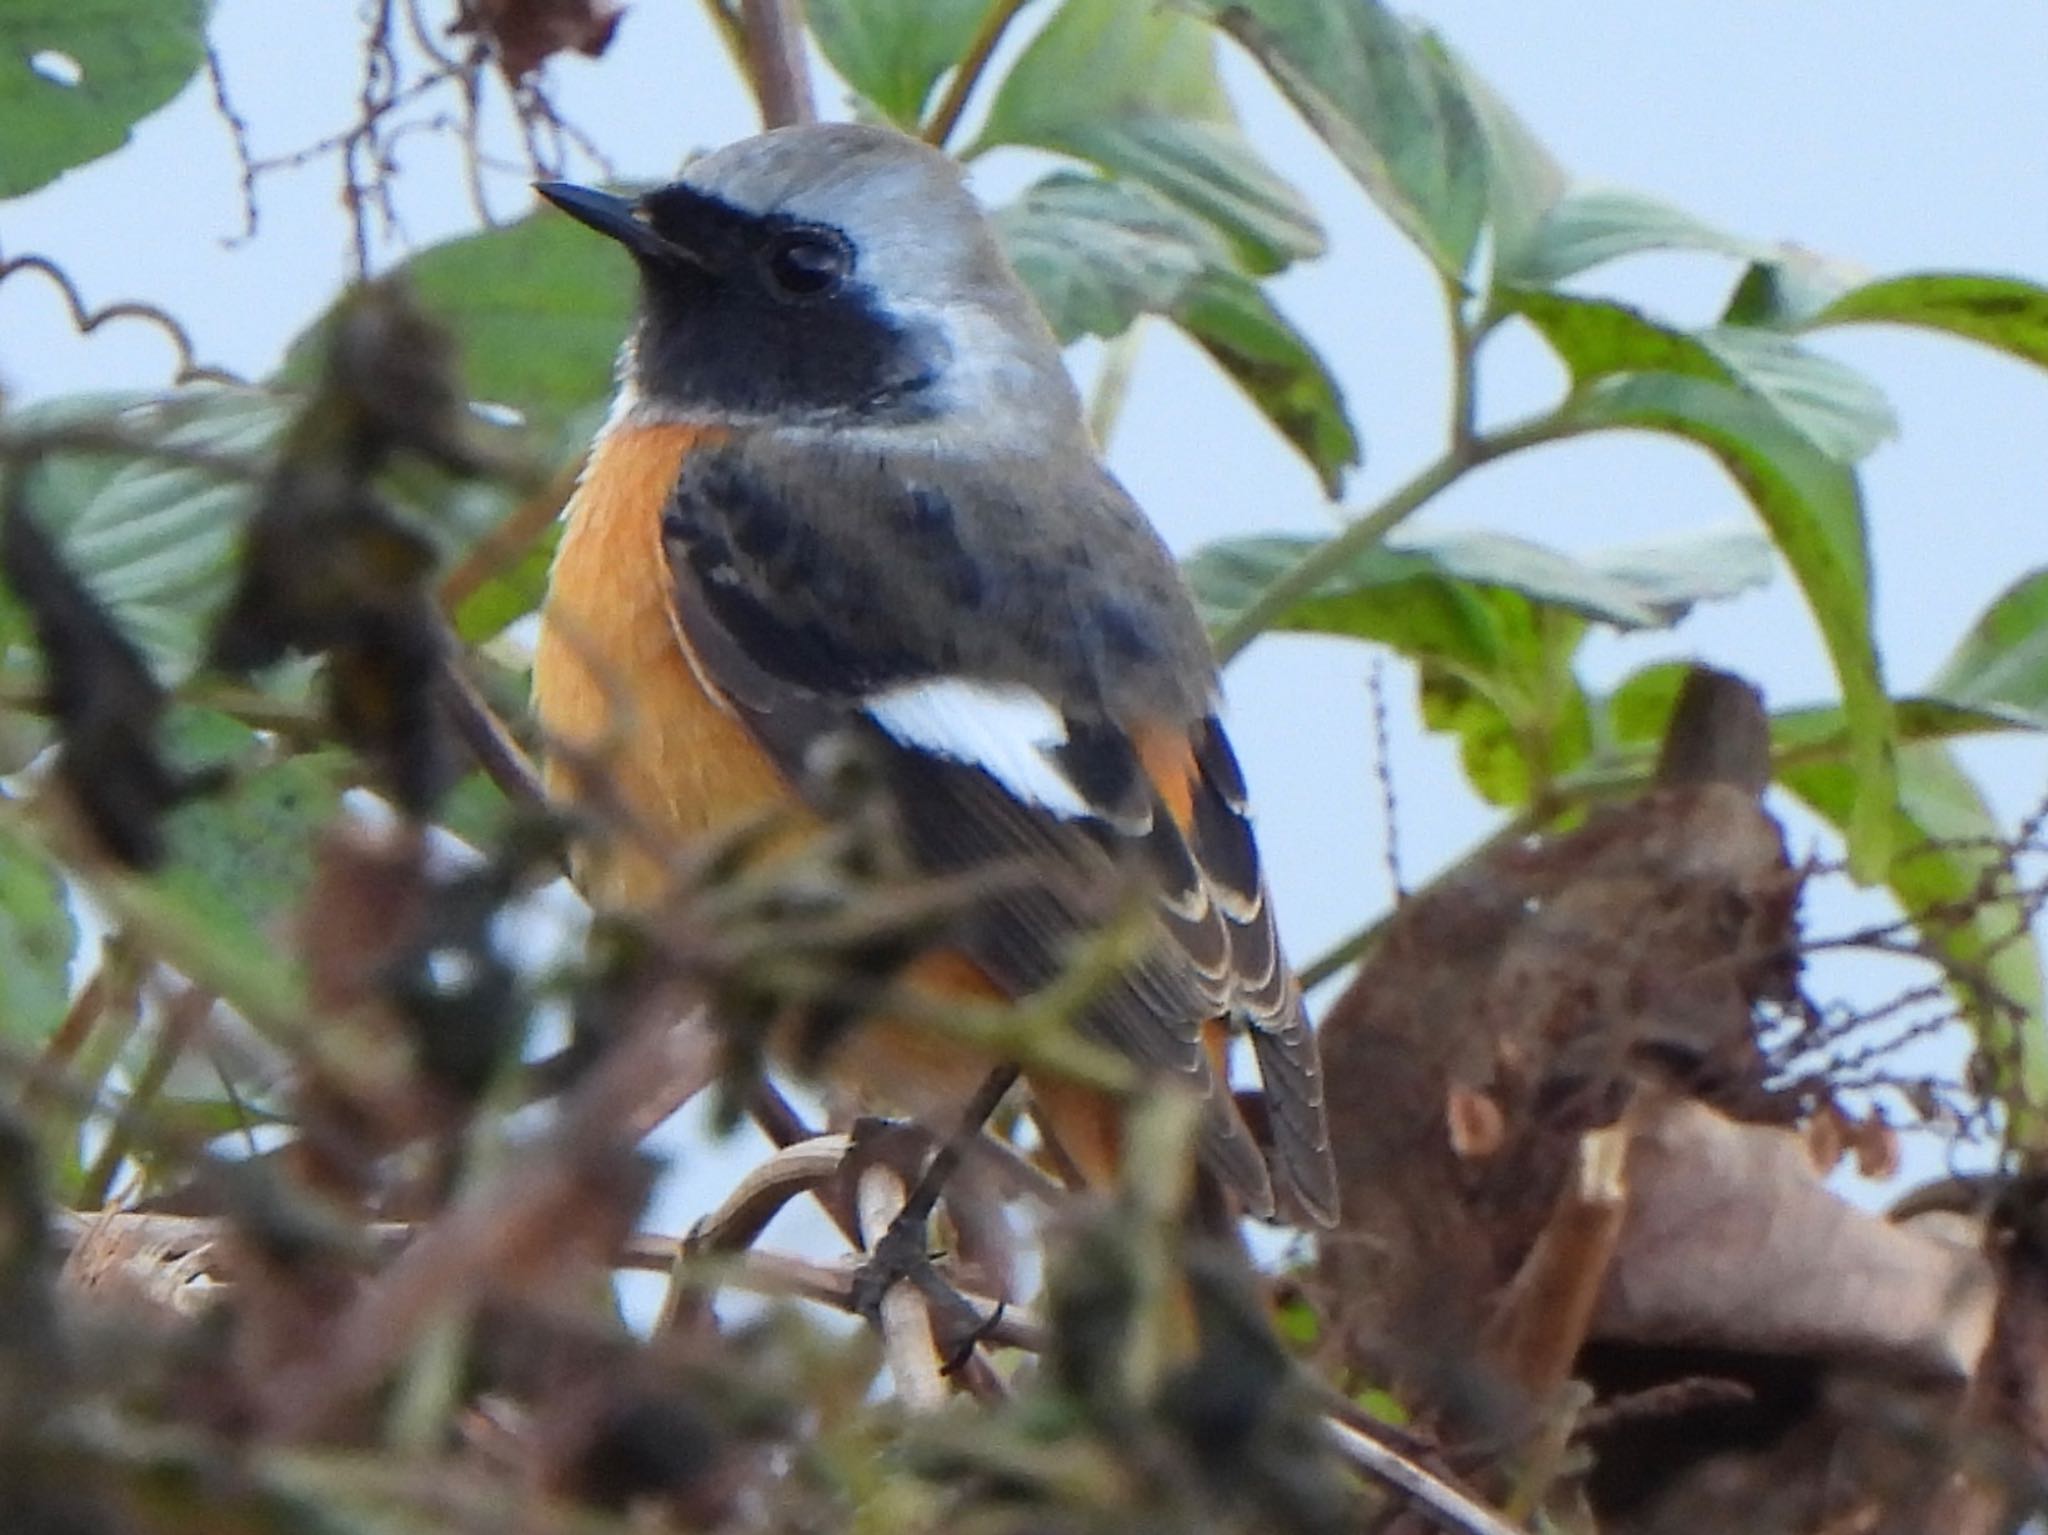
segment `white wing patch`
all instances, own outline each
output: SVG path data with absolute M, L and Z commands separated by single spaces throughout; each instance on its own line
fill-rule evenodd
M 1050 753 L 1068 739 L 1061 714 L 1034 690 L 1021 685 L 982 683 L 953 676 L 901 685 L 870 697 L 863 707 L 870 718 L 899 743 L 983 770 L 1019 799 L 1070 819 L 1094 813 L 1058 767 Z

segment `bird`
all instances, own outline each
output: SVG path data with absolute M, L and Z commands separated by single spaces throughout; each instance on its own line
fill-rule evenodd
M 624 248 L 638 270 L 638 306 L 619 355 L 616 397 L 569 501 L 543 607 L 531 684 L 549 793 L 572 803 L 594 791 L 580 763 L 602 756 L 608 793 L 637 826 L 684 847 L 781 808 L 829 817 L 828 765 L 857 750 L 889 806 L 911 869 L 937 877 L 1002 866 L 1046 873 L 996 883 L 914 967 L 913 982 L 938 998 L 1020 999 L 1052 983 L 1102 915 L 1073 892 L 1129 880 L 1145 894 L 1143 951 L 1078 1010 L 1082 1035 L 1203 1094 L 1197 1157 L 1254 1216 L 1334 1223 L 1337 1201 L 1316 1039 L 1276 931 L 1239 767 L 1220 720 L 1220 672 L 1189 590 L 1156 530 L 1101 460 L 1056 341 L 952 157 L 893 129 L 847 122 L 776 128 L 694 159 L 677 181 L 632 197 L 556 181 L 535 188 L 553 206 Z M 923 1114 L 966 1099 L 996 1062 L 920 1028 L 868 1019 L 834 1050 L 827 1074 L 863 1102 Z M 1116 1177 L 1119 1106 L 1098 1090 L 1026 1074 L 1042 1124 L 1091 1186 Z M 586 847 L 577 877 L 598 908 L 644 909 L 667 889 L 663 863 L 643 847 Z M 1262 1079 L 1268 1152 L 1254 1136 L 1225 1080 L 1229 1041 L 1247 1035 Z

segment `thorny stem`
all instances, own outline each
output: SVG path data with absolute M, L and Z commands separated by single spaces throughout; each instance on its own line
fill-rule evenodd
M 992 0 L 961 62 L 955 71 L 944 95 L 920 133 L 927 143 L 943 148 L 956 128 L 972 93 L 1011 22 L 1030 0 Z
M 1372 509 L 1311 550 L 1278 577 L 1217 636 L 1216 649 L 1219 660 L 1228 663 L 1292 607 L 1360 555 L 1380 544 L 1391 531 L 1470 470 L 1530 447 L 1569 436 L 1578 430 L 1558 409 L 1539 414 L 1498 432 L 1456 442 Z

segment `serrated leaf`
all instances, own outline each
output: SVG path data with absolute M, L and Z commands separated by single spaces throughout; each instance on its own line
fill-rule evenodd
M 166 828 L 167 858 L 153 881 L 212 933 L 247 954 L 273 954 L 281 937 L 280 926 L 297 908 L 312 875 L 315 838 L 339 814 L 342 794 L 352 781 L 353 768 L 346 752 L 322 751 L 277 757 L 245 726 L 222 715 L 186 709 L 175 715 L 169 735 L 180 757 L 192 763 L 224 766 L 233 776 L 225 792 L 183 805 L 169 817 Z
M 1850 839 L 1852 861 L 1861 877 L 1876 878 L 1888 863 L 1893 786 L 1893 721 L 1871 630 L 1870 572 L 1861 493 L 1854 475 L 1790 428 L 1772 407 L 1731 386 L 1665 372 L 1607 378 L 1578 393 L 1565 411 L 1571 428 L 1637 428 L 1671 433 L 1696 443 L 1714 455 L 1748 496 L 1798 581 L 1818 623 L 1837 672 L 1852 734 L 1858 798 Z
M 1896 431 L 1896 420 L 1881 390 L 1856 370 L 1806 349 L 1787 334 L 1738 326 L 1717 326 L 1694 332 L 1669 326 L 1619 301 L 1513 287 L 1497 291 L 1499 310 L 1527 318 L 1565 363 L 1575 387 L 1583 388 L 1604 377 L 1622 373 L 1655 372 L 1707 379 L 1736 386 L 1772 407 L 1789 426 L 1828 456 L 1846 463 L 1858 461 Z
M 1202 272 L 1227 258 L 1220 242 L 1197 222 L 1135 188 L 1097 177 L 1059 173 L 1038 183 L 995 215 L 995 226 L 1006 252 L 1063 344 L 1087 333 L 1108 338 L 1121 334 L 1140 313 L 1170 313 Z
M 1191 0 L 1192 8 L 1215 20 L 1250 52 L 1312 127 L 1395 223 L 1449 276 L 1463 278 L 1487 211 L 1487 170 L 1483 127 L 1452 62 L 1374 0 Z
M 255 490 L 249 482 L 158 458 L 61 453 L 44 460 L 30 488 L 36 515 L 63 556 L 167 683 L 181 680 L 197 666 L 215 617 L 228 599 L 240 530 L 253 510 Z M 69 397 L 17 413 L 11 421 L 21 431 L 53 431 L 68 425 L 97 424 L 142 444 L 258 461 L 273 445 L 289 416 L 289 402 L 273 394 L 208 386 L 190 386 L 164 395 L 98 395 Z
M 40 1047 L 61 1020 L 68 1004 L 70 964 L 78 937 L 67 888 L 59 872 L 32 847 L 0 829 L 0 1038 L 26 1048 Z
M 1877 281 L 1847 292 L 1819 311 L 1809 322 L 1813 327 L 1857 323 L 1894 323 L 1936 330 L 1975 341 L 2037 365 L 2048 366 L 2048 289 L 2022 279 L 1989 275 L 1924 273 Z
M 1346 412 L 1339 386 L 1309 340 L 1274 307 L 1257 284 L 1235 272 L 1215 268 L 1199 277 L 1173 312 L 1173 318 L 1253 401 L 1260 411 L 1315 469 L 1326 494 L 1334 498 L 1341 490 L 1344 471 L 1360 462 L 1361 446 Z
M 1493 270 L 1496 275 L 1515 269 L 1547 216 L 1564 194 L 1568 181 L 1560 164 L 1509 105 L 1446 44 L 1433 34 L 1425 34 L 1426 42 L 1454 74 L 1480 126 L 1485 153 L 1487 222 L 1493 237 Z
M 1345 468 L 1358 461 L 1359 447 L 1334 378 L 1305 337 L 1280 314 L 1253 282 L 1234 268 L 1220 239 L 1200 221 L 1136 186 L 1064 173 L 1040 182 L 996 216 L 996 227 L 1008 253 L 1062 342 L 1088 333 L 1109 337 L 1121 334 L 1140 313 L 1171 317 L 1203 348 L 1309 462 L 1332 495 Z
M 1747 260 L 1766 259 L 1770 253 L 1766 247 L 1721 231 L 1667 202 L 1625 189 L 1586 185 L 1573 188 L 1556 202 L 1521 249 L 1504 253 L 1496 263 L 1501 282 L 1545 289 L 1598 265 L 1627 256 L 1658 250 L 1702 251 Z
M 1744 531 L 1715 534 L 1711 540 L 1673 540 L 1610 551 L 1583 561 L 1529 541 L 1491 532 L 1454 533 L 1392 541 L 1367 549 L 1276 620 L 1275 629 L 1351 635 L 1410 649 L 1417 638 L 1431 653 L 1454 654 L 1473 664 L 1490 664 L 1498 652 L 1467 648 L 1449 637 L 1469 630 L 1462 587 L 1494 587 L 1624 630 L 1663 627 L 1675 622 L 1694 602 L 1729 596 L 1769 580 L 1773 568 L 1768 545 L 1755 534 Z M 1226 629 L 1276 579 L 1325 542 L 1305 537 L 1264 536 L 1212 543 L 1187 562 L 1186 573 L 1211 629 Z
M 1955 704 L 2014 715 L 2048 730 L 2048 568 L 2022 577 L 1991 603 L 1929 684 L 1928 692 Z
M 125 144 L 134 125 L 176 97 L 204 63 L 208 0 L 12 0 L 0 10 L 0 199 L 35 191 L 65 171 L 115 151 Z
M 1243 265 L 1258 274 L 1323 251 L 1322 230 L 1306 200 L 1262 159 L 1240 130 L 1217 72 L 1214 35 L 1201 21 L 1172 7 L 1132 4 L 1125 0 L 1067 0 L 1001 82 L 976 149 L 1005 144 L 1026 145 L 1074 155 L 1145 184 L 1224 231 Z
M 1775 329 L 1801 329 L 1838 297 L 1867 278 L 1863 269 L 1790 245 L 1780 247 L 1767 258 L 1750 262 L 1738 280 L 1722 317 L 1723 324 Z
M 808 0 L 803 15 L 827 60 L 842 79 L 898 127 L 914 131 L 920 122 L 935 84 L 966 52 L 988 7 L 988 0 L 923 0 L 912 6 L 897 0 Z
M 1676 543 L 1613 551 L 1596 562 L 1579 561 L 1529 542 L 1493 533 L 1466 533 L 1411 540 L 1366 550 L 1274 621 L 1275 629 L 1353 636 L 1386 644 L 1419 663 L 1424 724 L 1458 736 L 1465 770 L 1478 792 L 1498 805 L 1523 805 L 1558 776 L 1585 762 L 1593 746 L 1592 712 L 1573 669 L 1573 658 L 1588 620 L 1629 629 L 1672 623 L 1692 601 L 1731 594 L 1770 574 L 1769 550 L 1757 536 L 1726 534 L 1693 545 L 1690 559 Z M 1317 548 L 1319 540 L 1265 536 L 1210 545 L 1186 564 L 1185 571 L 1211 629 L 1226 630 L 1280 576 Z
M 501 227 L 427 248 L 401 266 L 423 306 L 452 331 L 459 345 L 462 375 L 471 399 L 513 409 L 541 444 L 554 444 L 576 415 L 609 398 L 613 366 L 632 314 L 634 279 L 631 263 L 616 247 L 551 209 Z M 288 379 L 311 376 L 328 316 L 322 316 L 293 342 L 284 369 Z

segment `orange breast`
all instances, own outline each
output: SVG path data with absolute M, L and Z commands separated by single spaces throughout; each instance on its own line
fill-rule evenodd
M 662 511 L 688 451 L 715 436 L 703 428 L 676 424 L 614 430 L 601 440 L 568 509 L 568 522 L 553 569 L 534 662 L 533 705 L 548 742 L 546 781 L 550 794 L 565 804 L 613 796 L 640 832 L 602 831 L 578 852 L 578 881 L 595 905 L 614 908 L 646 905 L 665 889 L 664 862 L 677 848 L 790 797 L 784 780 L 736 719 L 705 691 L 687 659 L 673 616 L 671 578 L 659 535 Z

